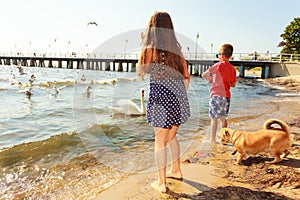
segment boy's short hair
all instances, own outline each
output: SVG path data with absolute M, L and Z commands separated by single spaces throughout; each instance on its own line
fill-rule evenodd
M 233 46 L 230 44 L 224 44 L 219 48 L 219 52 L 223 54 L 224 55 L 226 56 L 224 57 L 230 58 L 232 56 L 233 52 Z

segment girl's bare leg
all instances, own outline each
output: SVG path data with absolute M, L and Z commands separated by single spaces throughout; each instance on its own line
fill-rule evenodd
M 168 140 L 171 156 L 171 157 L 172 162 L 170 170 L 168 171 L 166 176 L 171 178 L 182 179 L 182 174 L 180 166 L 180 148 L 176 135 L 176 133 L 179 127 L 177 126 L 173 126 L 170 131 L 169 134 Z
M 156 163 L 158 174 L 158 180 L 151 184 L 152 187 L 161 192 L 166 192 L 166 170 L 167 158 L 166 145 L 168 141 L 169 129 L 168 129 L 156 127 L 154 128 L 155 134 L 155 155 Z

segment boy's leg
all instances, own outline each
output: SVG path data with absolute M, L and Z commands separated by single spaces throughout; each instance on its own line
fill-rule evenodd
M 222 128 L 227 128 L 227 118 L 226 120 L 225 116 L 221 116 L 223 117 L 220 117 L 220 121 L 221 121 Z
M 222 128 L 227 128 L 227 121 L 226 117 L 228 116 L 230 105 L 230 98 L 226 98 L 225 109 L 224 117 L 223 115 L 220 119 L 222 124 Z
M 216 134 L 218 126 L 218 118 L 211 118 L 211 135 L 212 133 L 211 137 L 212 135 L 211 141 L 212 143 L 216 143 Z

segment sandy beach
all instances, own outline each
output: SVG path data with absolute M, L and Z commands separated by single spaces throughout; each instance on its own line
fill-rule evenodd
M 289 125 L 292 140 L 292 144 L 288 158 L 278 164 L 266 164 L 265 161 L 269 161 L 273 159 L 269 152 L 260 153 L 256 155 L 252 155 L 243 161 L 241 165 L 233 165 L 236 159 L 236 155 L 231 155 L 233 149 L 231 145 L 226 145 L 218 144 L 212 148 L 209 156 L 200 159 L 194 163 L 182 162 L 183 180 L 167 179 L 167 185 L 168 189 L 166 193 L 159 193 L 151 187 L 151 183 L 156 180 L 156 173 L 147 173 L 133 174 L 99 194 L 97 199 L 211 199 L 211 200 L 224 199 L 300 199 L 300 103 L 299 98 L 282 97 L 271 102 L 267 102 L 274 108 L 268 113 L 251 118 L 243 119 L 228 119 L 229 124 L 228 127 L 235 129 L 253 131 L 260 129 L 266 119 L 271 118 L 281 119 Z M 267 79 L 265 81 L 275 87 L 281 87 L 286 90 L 292 91 L 296 93 L 300 91 L 300 77 L 286 77 L 282 78 Z M 201 139 L 196 139 L 192 146 L 181 158 L 182 161 L 192 157 L 201 143 Z

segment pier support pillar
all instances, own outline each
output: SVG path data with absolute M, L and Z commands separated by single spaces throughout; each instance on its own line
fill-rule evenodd
M 73 69 L 73 61 L 72 60 L 68 60 L 67 63 L 67 69 Z
M 36 65 L 36 61 L 34 59 L 30 59 L 30 67 L 35 67 Z
M 24 66 L 26 66 L 27 68 L 28 64 L 26 59 L 22 59 L 21 61 L 21 65 Z
M 93 61 L 91 61 L 91 64 L 90 69 L 93 70 L 94 70 L 95 62 Z
M 90 61 L 86 61 L 86 69 L 90 69 Z
M 18 64 L 17 59 L 13 59 L 12 61 L 13 65 L 17 65 Z
M 4 64 L 8 65 L 11 65 L 11 63 L 10 59 L 6 59 L 6 63 Z
M 270 73 L 269 66 L 266 66 L 262 68 L 261 78 L 269 78 L 270 74 L 268 73 Z
M 49 68 L 53 68 L 52 61 L 53 60 L 49 60 L 48 66 Z
M 127 61 L 126 66 L 126 72 L 129 72 L 129 63 Z
M 83 69 L 83 61 L 77 61 L 77 69 Z
M 136 70 L 136 63 L 134 63 L 136 62 L 132 63 L 130 72 L 135 72 Z
M 97 70 L 99 70 L 99 62 L 96 61 L 95 64 L 96 65 L 95 68 Z
M 105 71 L 110 71 L 110 62 L 105 62 Z
M 199 66 L 197 63 L 195 66 L 194 64 L 194 67 L 192 75 L 194 75 L 194 76 L 198 74 L 198 70 Z
M 123 65 L 122 67 L 123 63 L 121 62 L 119 62 L 118 69 L 117 71 L 119 72 L 123 72 Z
M 58 68 L 62 68 L 62 61 L 60 60 L 58 60 Z
M 245 68 L 242 64 L 239 69 L 239 77 L 244 78 L 245 72 Z
M 189 74 L 192 74 L 193 66 L 193 65 L 192 63 L 189 67 Z
M 103 66 L 102 68 L 103 64 L 100 60 L 99 66 L 99 70 L 102 70 Z
M 115 64 L 117 63 L 113 62 L 113 71 L 115 71 L 115 66 L 116 68 Z
M 39 60 L 38 68 L 39 67 L 45 67 L 44 60 Z

